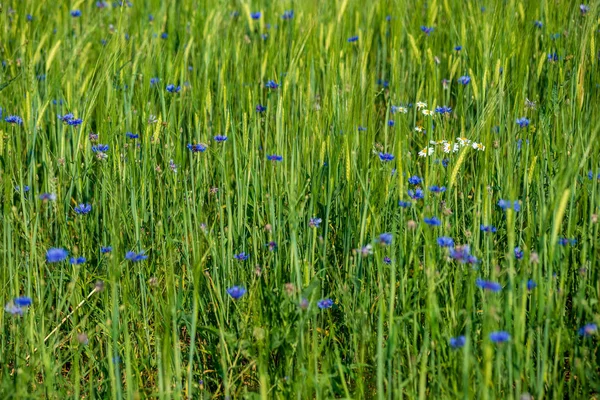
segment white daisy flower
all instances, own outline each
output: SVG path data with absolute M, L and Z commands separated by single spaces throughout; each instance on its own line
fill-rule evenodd
M 427 107 L 427 103 L 423 102 L 417 102 L 416 105 L 417 109 L 421 109 Z
M 434 153 L 434 148 L 432 147 L 427 147 L 423 149 L 417 154 L 421 157 L 425 157 L 430 155 Z

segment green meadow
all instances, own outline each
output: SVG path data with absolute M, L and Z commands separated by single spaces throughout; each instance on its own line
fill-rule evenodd
M 11 399 L 600 399 L 600 239 L 597 216 L 600 212 L 600 1 L 501 0 L 277 1 L 214 0 L 49 1 L 0 0 L 0 399 Z

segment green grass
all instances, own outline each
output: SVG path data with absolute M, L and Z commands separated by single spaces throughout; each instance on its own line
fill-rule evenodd
M 598 398 L 600 391 L 600 359 L 598 334 L 583 338 L 577 331 L 587 323 L 600 323 L 600 237 L 598 233 L 600 153 L 599 2 L 592 0 L 584 16 L 576 3 L 548 1 L 327 1 L 277 2 L 133 0 L 133 6 L 97 8 L 92 1 L 61 2 L 6 0 L 0 12 L 0 136 L 0 300 L 3 306 L 17 296 L 31 296 L 33 303 L 21 317 L 0 310 L 0 396 L 4 398 L 241 398 L 518 399 L 527 392 L 534 398 Z M 460 136 L 485 145 L 485 152 L 466 147 L 446 155 L 438 145 L 429 158 L 416 155 L 432 140 L 454 141 Z M 439 236 L 451 236 L 457 244 L 469 244 L 478 264 L 459 264 L 435 243 Z M 391 114 L 391 107 L 420 102 L 454 109 L 449 116 L 426 117 L 412 105 L 406 114 Z M 83 265 L 46 262 L 46 250 L 56 246 L 88 259 Z M 411 175 L 423 176 L 424 199 L 403 210 Z M 475 285 L 477 277 L 501 283 L 500 293 L 485 292 Z M 70 112 L 84 121 L 78 128 L 64 124 L 56 117 Z M 511 334 L 509 343 L 494 344 L 488 334 L 501 329 Z M 500 210 L 499 199 L 520 200 L 520 212 Z M 236 284 L 248 289 L 242 298 L 234 302 L 225 290 Z M 137 263 L 124 259 L 127 251 L 146 251 L 148 259 Z M 448 340 L 463 334 L 467 339 L 465 347 L 453 351 Z M 91 203 L 92 213 L 78 216 L 73 208 L 80 203 Z M 110 145 L 103 161 L 91 149 L 99 143 Z M 394 234 L 390 247 L 375 243 L 384 231 Z M 188 151 L 188 142 L 209 145 L 203 154 Z M 320 310 L 316 303 L 326 297 L 336 301 L 332 309 Z M 439 216 L 443 226 L 431 228 L 422 219 Z M 372 243 L 374 254 L 363 257 L 355 250 Z M 3 122 L 13 113 L 24 119 L 21 126 Z M 558 246 L 561 237 L 578 239 L 575 246 Z M 433 184 L 448 187 L 437 196 L 426 189 Z M 381 163 L 378 152 L 393 153 L 394 161 Z M 56 193 L 56 202 L 37 199 L 43 192 Z M 480 232 L 481 223 L 499 228 L 495 234 Z M 531 120 L 529 128 L 520 128 L 515 121 L 522 116 Z M 167 83 L 182 86 L 177 95 L 165 91 Z M 310 217 L 323 218 L 319 228 L 309 227 Z M 267 161 L 266 154 L 282 154 L 282 162 Z M 264 88 L 268 79 L 281 85 L 276 91 Z M 456 82 L 463 74 L 472 77 L 468 86 Z M 515 246 L 525 250 L 522 260 L 514 259 Z M 251 256 L 241 263 L 233 256 L 243 251 Z M 280 17 L 289 8 L 295 11 L 291 21 Z M 436 27 L 430 35 L 421 32 L 420 25 Z M 100 255 L 100 247 L 111 245 L 113 253 Z M 89 143 L 90 131 L 100 135 L 97 143 Z M 252 21 L 249 13 L 260 10 L 263 17 Z M 229 136 L 225 143 L 214 142 L 214 135 Z M 525 285 L 530 278 L 538 284 L 531 292 Z M 139 133 L 137 141 L 126 138 L 125 132 Z M 277 251 L 268 251 L 269 241 L 277 242 Z M 264 113 L 254 111 L 258 103 L 267 107 Z

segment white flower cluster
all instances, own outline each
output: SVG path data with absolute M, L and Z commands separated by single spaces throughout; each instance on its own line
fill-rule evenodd
M 478 151 L 485 151 L 485 146 L 481 143 L 474 142 L 464 137 L 458 137 L 455 142 L 450 142 L 446 140 L 430 141 L 430 146 L 424 148 L 417 154 L 421 157 L 426 157 L 432 155 L 435 151 L 435 146 L 441 145 L 444 153 L 454 153 L 459 151 L 463 147 L 471 147 Z

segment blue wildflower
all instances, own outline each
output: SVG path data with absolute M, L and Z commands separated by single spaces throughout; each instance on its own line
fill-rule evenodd
M 265 85 L 266 88 L 271 89 L 277 89 L 279 86 L 275 81 L 271 80 L 269 80 Z
M 92 152 L 96 153 L 101 152 L 103 153 L 108 151 L 109 149 L 109 145 L 103 144 L 100 144 L 92 146 Z
M 446 158 L 442 160 L 442 164 L 444 168 L 448 168 L 447 167 L 449 163 L 449 159 Z
M 318 228 L 322 221 L 322 219 L 321 218 L 313 217 L 309 219 L 309 227 L 314 228 Z
M 461 85 L 466 85 L 470 83 L 471 79 L 469 76 L 461 76 L 458 80 L 457 79 L 458 83 L 463 84 Z
M 497 228 L 491 225 L 485 225 L 481 224 L 480 226 L 480 230 L 483 232 L 490 233 L 495 233 L 497 232 Z
M 451 237 L 443 236 L 442 236 L 437 238 L 437 243 L 440 247 L 445 248 L 453 248 L 454 246 L 454 241 Z
M 596 324 L 595 323 L 591 323 L 585 325 L 578 330 L 579 335 L 586 337 L 590 337 L 596 333 L 598 329 Z
M 412 185 L 417 185 L 421 183 L 422 183 L 422 178 L 418 176 L 414 175 L 414 176 L 409 177 L 408 182 Z
M 171 93 L 177 93 L 181 90 L 181 86 L 176 86 L 173 84 L 169 84 L 166 86 L 166 90 Z
M 490 291 L 493 292 L 499 292 L 502 288 L 502 286 L 497 282 L 492 281 L 488 281 L 478 278 L 476 280 L 476 286 L 484 290 Z
M 434 27 L 421 26 L 420 28 L 422 32 L 426 33 L 428 36 L 434 29 Z
M 359 38 L 358 36 L 353 36 L 349 38 L 346 40 L 350 43 L 357 42 Z
M 449 114 L 452 112 L 452 108 L 450 107 L 444 106 L 440 106 L 442 107 L 437 107 L 435 108 L 435 112 L 436 112 L 443 115 L 445 114 Z
M 13 300 L 14 304 L 19 307 L 23 308 L 24 307 L 29 307 L 32 303 L 32 299 L 29 297 L 24 296 L 22 297 L 18 297 Z
M 168 34 L 167 32 L 163 32 L 161 35 L 161 39 L 165 40 L 166 39 L 168 38 Z
M 512 202 L 508 200 L 507 200 L 502 199 L 498 201 L 497 205 L 504 210 L 511 209 L 515 211 L 520 211 L 520 203 L 516 200 Z
M 326 298 L 318 301 L 317 305 L 319 309 L 327 309 L 332 307 L 334 303 L 333 300 L 329 299 L 330 298 Z
M 388 120 L 388 126 L 390 127 L 394 127 L 395 123 L 395 121 L 393 120 Z
M 92 206 L 89 204 L 82 204 L 84 203 L 77 205 L 74 209 L 74 211 L 78 214 L 83 215 L 87 214 L 92 211 Z
M 406 201 L 400 200 L 398 203 L 399 206 L 403 208 L 405 208 L 410 207 L 412 203 L 410 201 Z
M 516 123 L 520 126 L 518 127 L 524 128 L 529 126 L 530 122 L 526 117 L 522 117 L 518 119 L 517 118 Z
M 46 259 L 48 263 L 55 263 L 63 261 L 67 258 L 68 254 L 68 253 L 65 249 L 59 248 L 51 248 L 47 251 L 46 255 Z
M 450 338 L 450 346 L 454 349 L 463 348 L 466 343 L 466 337 L 464 336 L 460 336 L 456 337 Z
M 282 19 L 287 20 L 289 20 L 293 18 L 294 16 L 294 11 L 292 10 L 287 10 L 283 12 Z
M 126 132 L 126 137 L 130 139 L 137 139 L 139 138 L 139 134 L 135 134 L 131 132 Z
M 26 193 L 30 191 L 30 186 L 26 185 L 25 185 L 23 189 L 23 192 Z M 20 188 L 19 186 L 15 186 L 15 190 L 16 192 L 20 192 Z
M 239 261 L 244 261 L 248 259 L 249 257 L 249 255 L 244 252 L 241 252 L 241 253 L 234 255 L 234 259 L 238 260 Z
M 86 262 L 86 258 L 84 257 L 71 257 L 70 260 L 70 264 L 74 265 L 78 265 L 83 264 Z
M 425 223 L 430 226 L 441 226 L 441 222 L 438 218 L 434 216 L 429 218 L 425 217 L 424 220 Z
M 517 260 L 521 260 L 522 259 L 524 254 L 523 250 L 519 247 L 515 247 L 514 251 L 514 255 Z
M 215 141 L 221 143 L 221 142 L 225 142 L 226 141 L 228 137 L 223 135 L 216 135 L 214 138 Z
M 575 239 L 559 238 L 558 240 L 558 244 L 564 246 L 571 244 L 569 245 L 575 245 L 577 242 L 577 240 Z
M 434 185 L 429 187 L 429 190 L 434 193 L 442 193 L 446 191 L 446 187 L 444 186 L 439 187 L 441 186 Z
M 409 189 L 408 192 L 408 196 L 414 200 L 424 199 L 424 193 L 422 189 L 418 188 L 417 188 L 414 190 Z
M 389 81 L 387 80 L 378 79 L 377 82 L 378 85 L 383 87 L 384 88 L 388 88 L 389 86 Z
M 67 121 L 66 120 L 67 125 L 72 126 L 78 126 L 82 124 L 82 119 L 81 119 L 74 118 Z
M 588 13 L 589 11 L 589 6 L 585 5 L 586 4 L 581 4 L 579 7 L 581 14 L 584 15 Z
M 132 261 L 133 262 L 137 262 L 145 260 L 148 258 L 144 251 L 137 253 L 133 251 L 128 251 L 125 256 L 126 260 Z
M 100 250 L 101 254 L 106 254 L 112 252 L 113 248 L 110 246 L 103 247 L 105 246 L 101 247 Z
M 246 292 L 245 288 L 241 286 L 234 286 L 227 289 L 227 293 L 231 296 L 232 299 L 237 300 L 241 298 Z
M 470 254 L 470 246 L 466 245 L 465 245 L 450 249 L 450 258 L 460 263 L 465 264 L 465 263 L 470 264 L 474 264 L 478 262 L 477 258 Z
M 379 157 L 381 161 L 386 162 L 392 161 L 394 158 L 394 156 L 393 155 L 389 153 L 385 153 L 379 152 Z
M 39 199 L 43 201 L 55 201 L 56 199 L 56 195 L 52 193 L 43 193 L 39 195 Z
M 81 15 L 81 11 L 79 10 L 72 10 L 70 13 L 72 17 L 80 17 Z
M 359 132 L 366 131 L 367 131 L 367 128 L 362 126 L 358 126 L 358 130 Z
M 28 22 L 29 20 L 29 22 L 33 21 L 33 16 L 31 14 L 27 14 L 26 18 Z
M 543 27 L 543 23 L 541 21 L 537 20 L 535 21 L 534 22 L 534 26 L 539 29 L 541 29 Z
M 262 112 L 266 111 L 266 107 L 262 105 L 261 106 L 260 104 L 256 106 L 255 110 L 259 113 L 264 113 Z
M 557 53 L 553 52 L 555 53 L 548 53 L 547 58 L 549 62 L 554 62 L 558 61 L 559 57 L 558 57 Z
M 537 287 L 537 283 L 534 280 L 530 279 L 527 282 L 527 289 L 530 291 Z
M 273 251 L 277 250 L 277 243 L 274 241 L 270 241 L 267 245 L 269 251 Z
M 196 144 L 188 144 L 186 147 L 191 151 L 195 153 L 199 152 L 203 152 L 205 151 L 207 147 L 203 144 L 200 143 Z
M 390 233 L 383 233 L 379 235 L 379 242 L 384 245 L 389 245 L 392 243 L 393 235 Z
M 261 12 L 254 12 L 250 14 L 250 15 L 253 20 L 257 20 L 261 18 Z
M 150 84 L 151 86 L 155 86 L 160 80 L 158 77 L 154 77 L 150 79 Z
M 458 52 L 462 50 L 462 46 L 460 45 L 458 45 L 454 47 L 454 50 Z
M 23 122 L 22 118 L 21 118 L 18 116 L 14 115 L 10 115 L 5 118 L 5 122 L 12 124 L 21 125 Z
M 509 333 L 505 331 L 498 331 L 490 333 L 489 337 L 492 342 L 497 343 L 503 343 L 509 341 L 511 337 Z
M 274 154 L 270 155 L 267 155 L 267 160 L 277 162 L 281 162 L 283 160 L 283 156 Z
M 385 258 L 384 256 L 383 262 L 388 265 L 391 264 L 392 260 L 387 256 Z

